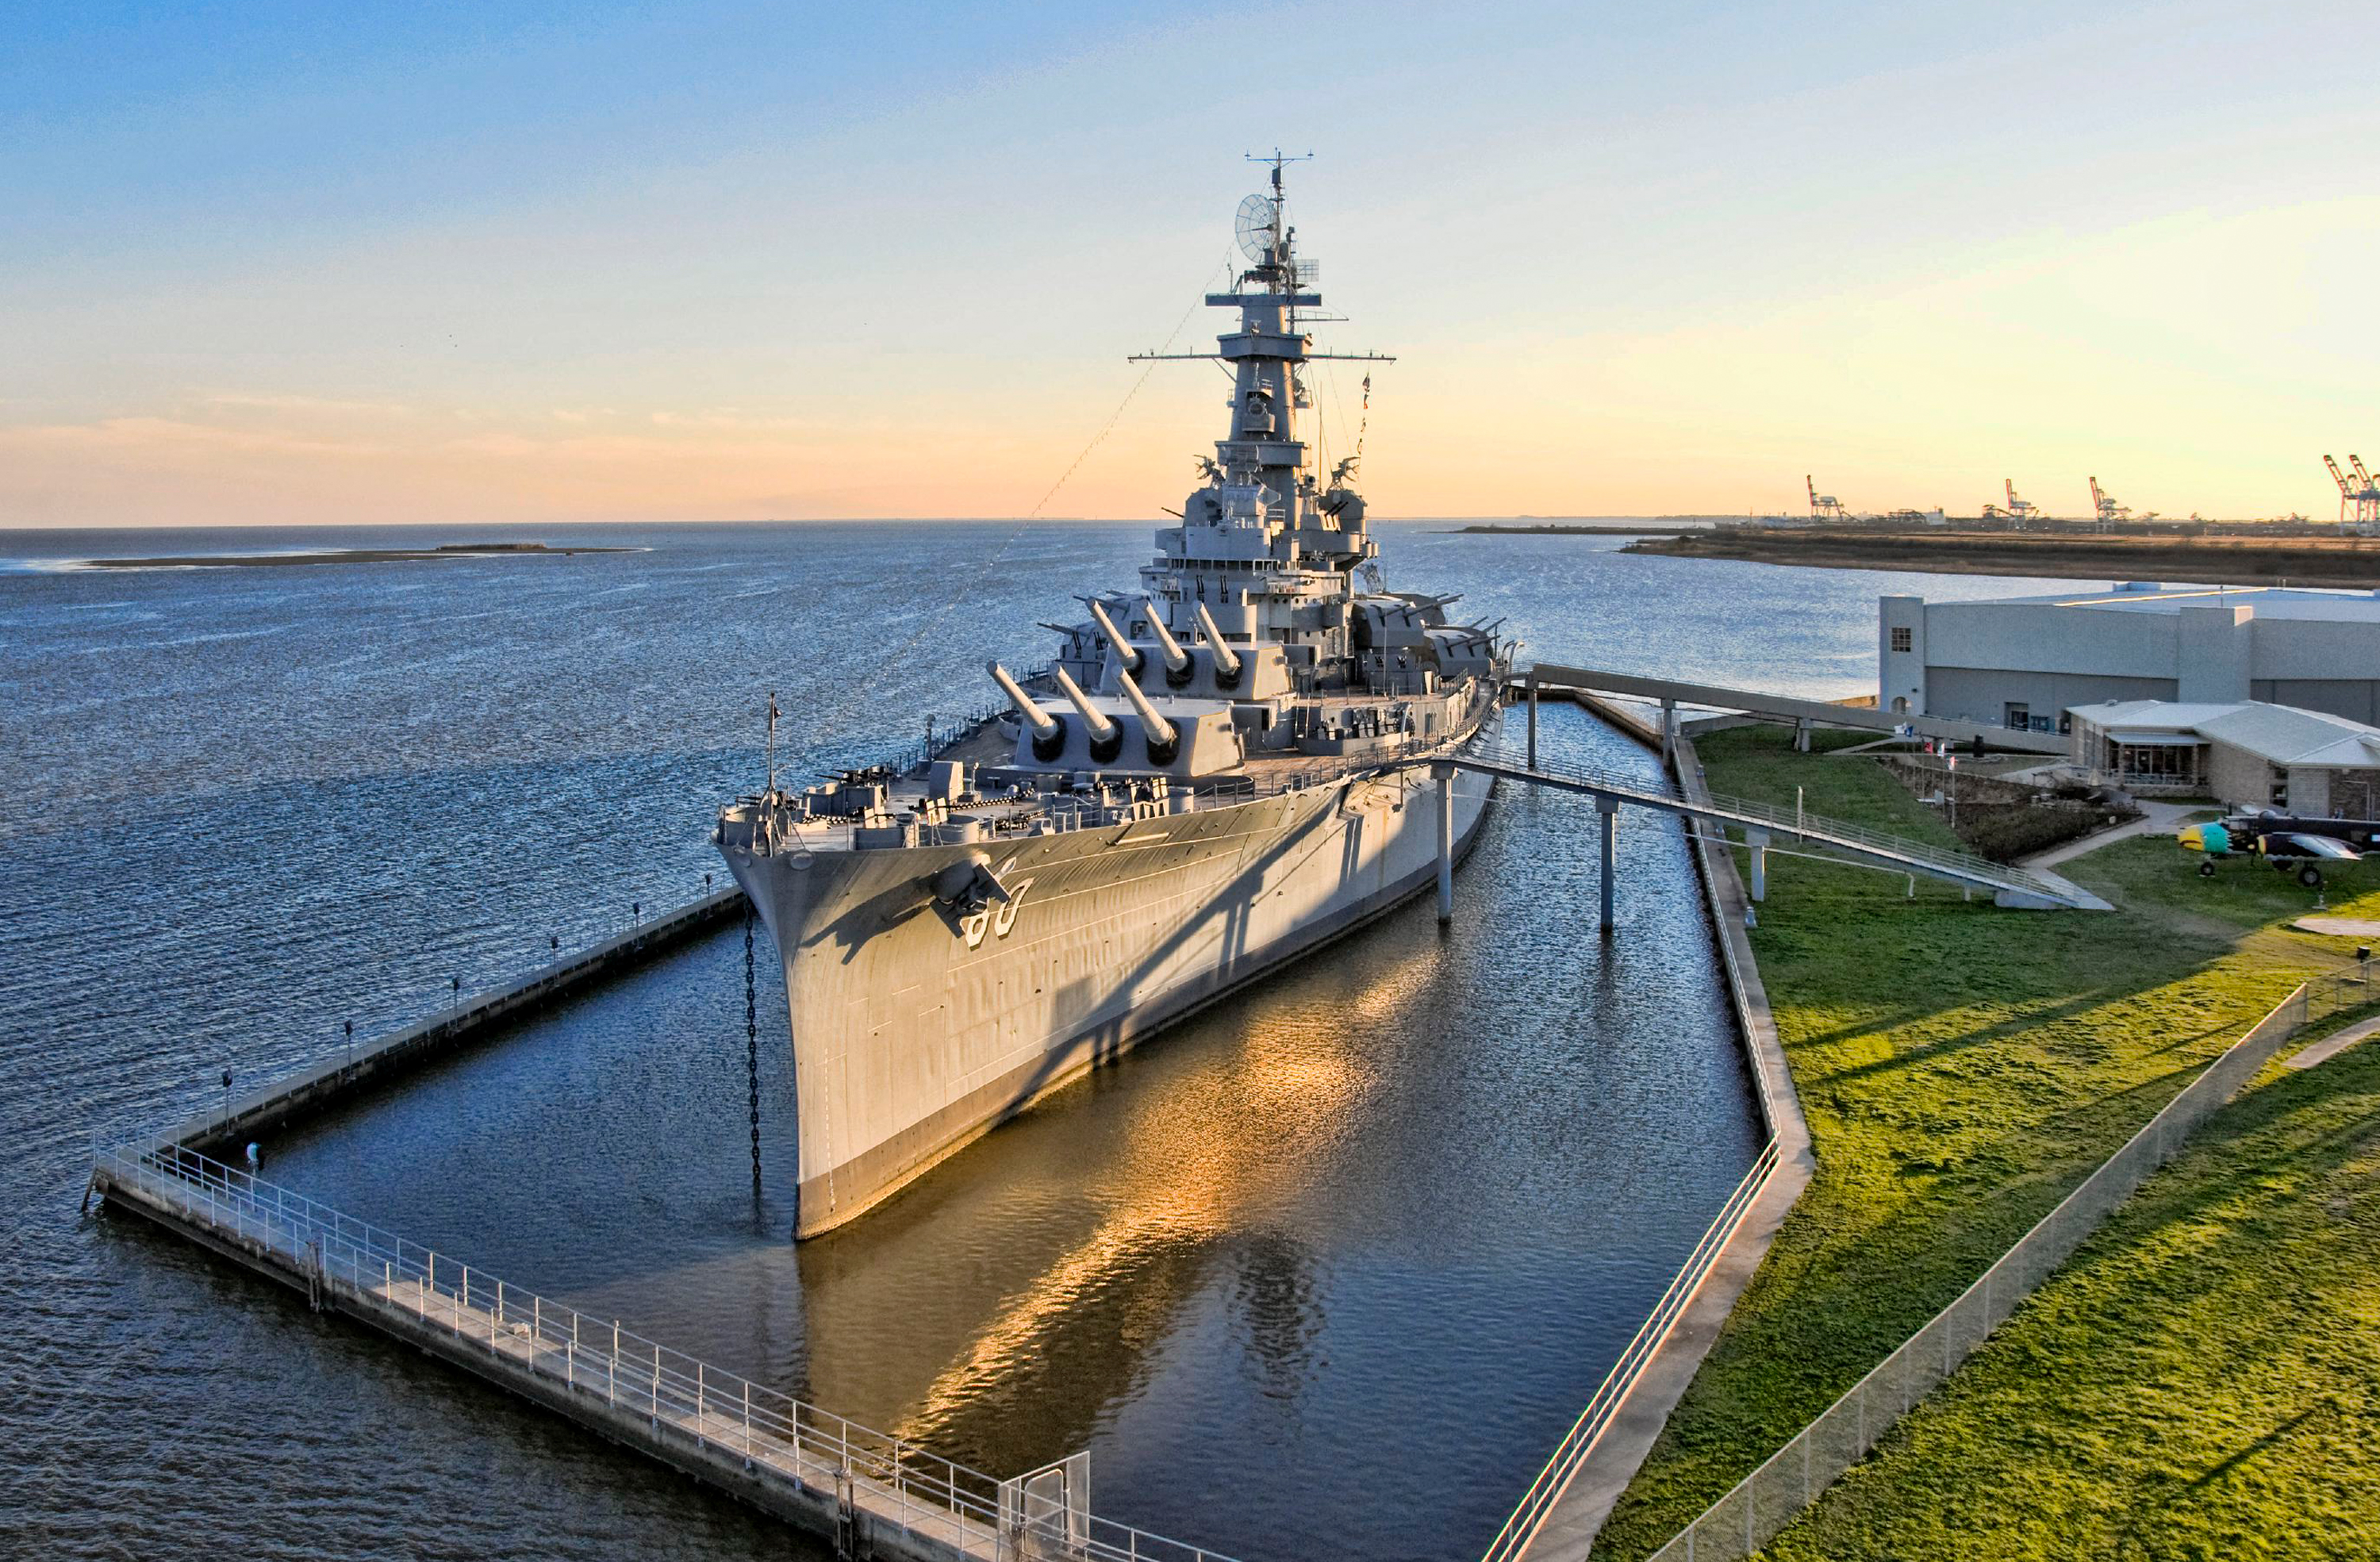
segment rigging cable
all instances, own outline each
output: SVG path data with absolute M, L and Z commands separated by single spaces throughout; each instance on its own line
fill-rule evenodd
M 948 597 L 900 647 L 878 660 L 875 675 L 851 684 L 844 700 L 808 728 L 814 735 L 789 755 L 783 765 L 787 769 L 809 753 L 826 734 L 836 731 L 851 709 L 873 695 L 890 668 L 905 664 L 908 653 L 927 638 L 959 603 L 974 595 L 974 588 L 1000 564 L 1008 551 L 1119 422 L 1157 366 L 1150 362 L 1134 381 L 1109 418 L 1042 496 L 977 567 L 961 577 Z M 1204 301 L 1207 286 L 1203 282 L 1193 299 L 1158 351 L 1169 351 Z M 1232 251 L 1227 250 L 1222 263 L 1207 276 L 1228 276 L 1233 264 Z

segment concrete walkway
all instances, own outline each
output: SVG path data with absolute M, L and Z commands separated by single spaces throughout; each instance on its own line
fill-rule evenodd
M 2348 938 L 2370 938 L 2380 935 L 2380 920 L 2328 916 L 2307 916 L 2296 919 L 2291 925 L 2294 928 L 2317 935 Z
M 2285 1068 L 2301 1071 L 2313 1068 L 2380 1032 L 2380 1018 L 2374 1018 L 2352 1024 L 2302 1049 L 2285 1060 Z
M 2050 867 L 2086 854 L 2114 842 L 2149 834 L 2162 834 L 2169 838 L 2181 827 L 2181 822 L 2192 814 L 2205 812 L 2205 805 L 2142 801 L 2136 805 L 2143 810 L 2141 818 L 2088 835 L 2019 860 L 2018 866 L 2035 870 Z

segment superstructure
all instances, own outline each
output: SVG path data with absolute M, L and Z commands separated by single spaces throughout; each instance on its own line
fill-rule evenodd
M 783 960 L 794 1053 L 799 1184 L 796 1236 L 815 1236 L 864 1212 L 1001 1120 L 1172 1020 L 1401 902 L 1431 881 L 1440 849 L 1430 763 L 1492 727 L 1513 647 L 1498 625 L 1454 623 L 1451 596 L 1383 589 L 1352 457 L 1322 478 L 1299 429 L 1317 353 L 1301 316 L 1321 303 L 1286 214 L 1281 158 L 1271 159 L 1271 193 L 1248 197 L 1237 217 L 1246 268 L 1208 303 L 1238 313 L 1213 354 L 1233 375 L 1230 425 L 1135 589 L 1090 596 L 1042 670 L 986 669 L 1003 708 L 935 742 L 913 763 L 850 771 L 798 792 L 771 786 L 720 811 L 718 844 L 774 938 Z M 1453 851 L 1467 848 L 1490 800 L 1486 778 L 1451 773 Z

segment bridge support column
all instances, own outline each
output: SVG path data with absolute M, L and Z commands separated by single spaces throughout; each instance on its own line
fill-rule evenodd
M 1812 729 L 1809 720 L 1804 718 L 1796 719 L 1793 748 L 1798 752 L 1809 753 Z
M 1526 765 L 1530 769 L 1536 769 L 1537 760 L 1538 701 L 1539 682 L 1537 671 L 1532 666 L 1527 680 Z
M 1454 821 L 1454 781 L 1456 766 L 1439 762 L 1431 767 L 1438 792 L 1438 842 L 1437 863 L 1438 918 L 1441 925 L 1451 922 Z
M 1746 842 L 1750 848 L 1750 896 L 1754 902 L 1765 902 L 1766 880 L 1766 858 L 1770 838 L 1767 830 L 1749 828 L 1746 831 Z
M 1661 729 L 1660 759 L 1665 773 L 1674 769 L 1674 745 L 1677 730 L 1675 699 L 1664 698 L 1661 702 Z
M 1619 799 L 1599 795 L 1596 799 L 1600 827 L 1599 853 L 1600 930 L 1606 936 L 1611 935 L 1615 926 L 1616 854 L 1616 822 Z

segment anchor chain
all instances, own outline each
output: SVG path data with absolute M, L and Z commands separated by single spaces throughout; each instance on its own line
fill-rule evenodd
M 758 1049 L 757 995 L 755 967 L 754 910 L 748 901 L 745 915 L 745 969 L 747 994 L 747 1073 L 753 1186 L 757 1196 L 762 1184 Z

